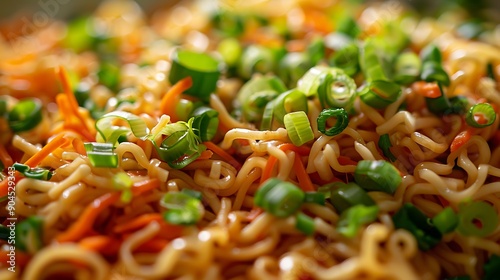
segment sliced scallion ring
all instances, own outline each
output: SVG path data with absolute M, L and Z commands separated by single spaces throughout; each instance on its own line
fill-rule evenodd
M 468 125 L 477 128 L 483 128 L 491 125 L 495 122 L 496 118 L 496 112 L 490 104 L 486 103 L 479 103 L 472 106 L 467 113 L 465 119 Z
M 114 111 L 101 116 L 96 122 L 96 128 L 99 134 L 98 141 L 102 139 L 102 141 L 115 145 L 117 142 L 120 136 L 125 135 L 125 136 L 131 132 L 138 138 L 143 138 L 148 135 L 149 131 L 145 122 L 139 117 L 131 113 L 123 111 Z M 117 119 L 125 120 L 128 123 L 129 127 L 123 126 L 117 126 L 112 123 Z
M 339 134 L 347 127 L 349 122 L 349 118 L 345 109 L 339 108 L 334 109 L 328 108 L 330 109 L 323 109 L 319 116 L 317 120 L 318 130 L 322 133 L 328 136 L 334 136 Z M 337 120 L 334 126 L 326 130 L 326 123 L 329 118 L 336 118 Z
M 296 112 L 289 113 L 284 116 L 284 123 L 286 130 L 287 128 L 288 135 L 290 139 L 295 146 L 300 146 L 314 139 L 314 135 L 308 118 L 306 113 L 302 111 L 298 111 Z
M 8 121 L 9 125 L 13 132 L 18 132 L 27 131 L 32 129 L 38 125 L 42 120 L 42 103 L 39 99 L 33 98 L 28 99 L 24 99 L 18 102 L 12 109 L 8 114 Z
M 397 84 L 392 82 L 380 80 L 376 80 L 371 82 L 362 90 L 360 94 L 360 98 L 363 102 L 372 107 L 378 109 L 382 109 L 393 103 L 398 99 L 402 92 L 401 87 Z

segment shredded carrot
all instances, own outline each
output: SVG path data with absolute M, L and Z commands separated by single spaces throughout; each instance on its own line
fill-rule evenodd
M 440 202 L 443 207 L 446 207 L 450 205 L 449 201 L 444 198 L 440 195 L 437 195 L 437 199 L 438 198 Z
M 192 86 L 192 79 L 189 75 L 188 77 L 182 79 L 172 86 L 162 98 L 160 105 L 160 113 L 165 114 L 170 116 L 171 122 L 177 122 L 178 120 L 175 111 L 175 106 L 178 102 L 181 94 Z
M 77 240 L 83 237 L 92 227 L 96 219 L 102 211 L 113 204 L 118 201 L 120 197 L 120 193 L 116 192 L 114 193 L 107 193 L 96 199 L 89 205 L 85 209 L 78 219 L 67 231 L 62 233 L 55 238 L 60 242 L 69 242 Z M 147 191 L 158 187 L 160 182 L 156 179 L 152 179 L 136 183 L 132 186 L 132 193 L 135 195 L 139 195 Z
M 120 246 L 120 241 L 115 238 L 109 236 L 101 235 L 93 236 L 84 238 L 78 243 L 80 247 L 88 250 L 93 251 L 100 253 L 104 255 L 111 256 L 116 255 L 119 250 Z
M 233 157 L 228 153 L 212 142 L 204 142 L 203 144 L 210 150 L 212 151 L 234 167 L 238 170 L 242 169 L 241 168 L 241 164 Z
M 262 173 L 260 182 L 262 183 L 271 177 L 272 172 L 277 161 L 277 158 L 273 156 L 270 156 Z M 310 148 L 303 146 L 298 147 L 290 143 L 286 143 L 279 145 L 279 149 L 280 149 L 285 152 L 288 150 L 291 150 L 295 152 L 300 155 L 304 156 L 309 154 L 310 150 Z
M 311 180 L 304 167 L 299 155 L 297 154 L 296 154 L 293 166 L 293 169 L 296 173 L 299 184 L 302 190 L 307 192 L 310 191 L 315 191 L 314 185 L 312 184 Z
M 64 138 L 64 134 L 59 134 L 49 142 L 38 152 L 30 158 L 23 164 L 25 164 L 33 168 L 37 166 L 39 164 L 48 156 L 55 150 L 65 144 L 67 140 Z
M 209 159 L 213 156 L 213 152 L 210 150 L 206 150 L 201 153 L 201 155 L 195 160 L 204 160 Z
M 0 144 L 0 160 L 5 167 L 11 166 L 13 163 L 13 161 L 11 157 L 3 145 Z
M 154 238 L 147 241 L 142 244 L 137 248 L 133 252 L 140 253 L 138 252 L 145 253 L 156 253 L 161 251 L 169 244 L 169 240 L 162 239 L 158 238 Z
M 450 146 L 450 152 L 453 152 L 457 150 L 469 141 L 475 131 L 475 129 L 470 127 L 467 127 L 466 129 L 461 132 L 455 137 Z
M 357 165 L 357 162 L 346 156 L 339 156 L 337 160 L 338 160 L 339 164 L 344 165 Z
M 417 81 L 412 84 L 411 87 L 415 93 L 416 93 L 425 97 L 432 98 L 436 98 L 440 96 L 441 96 L 441 92 L 437 83 L 434 82 L 430 83 L 423 81 Z
M 143 227 L 154 221 L 160 221 L 164 218 L 158 213 L 147 213 L 149 214 L 144 214 L 134 219 L 129 222 L 115 226 L 113 230 L 116 233 L 122 233 L 128 231 L 135 230 Z

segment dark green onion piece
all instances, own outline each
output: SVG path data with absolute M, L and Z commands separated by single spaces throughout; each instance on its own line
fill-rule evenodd
M 42 168 L 31 168 L 28 166 L 23 164 L 17 163 L 13 163 L 13 167 L 27 178 L 42 180 L 49 180 L 52 176 L 52 172 L 46 169 Z
M 451 232 L 455 230 L 458 225 L 459 221 L 459 217 L 458 216 L 451 207 L 447 207 L 444 209 L 439 213 L 431 219 L 432 223 L 442 234 L 446 234 Z
M 397 160 L 397 159 L 394 155 L 390 150 L 390 147 L 392 147 L 392 142 L 391 144 L 390 138 L 388 134 L 384 134 L 380 136 L 378 143 L 379 148 L 382 150 L 385 157 L 389 158 L 389 160 L 393 162 Z
M 8 115 L 8 122 L 10 127 L 13 132 L 21 132 L 30 130 L 37 126 L 42 120 L 42 104 L 40 100 L 35 98 L 31 98 L 29 99 L 24 99 L 18 102 L 11 110 Z
M 313 203 L 321 205 L 325 205 L 325 200 L 326 198 L 324 193 L 320 192 L 306 192 L 305 195 L 304 199 L 304 203 Z
M 364 189 L 368 191 L 380 191 L 392 194 L 396 191 L 402 180 L 401 176 L 399 172 L 393 165 L 386 161 L 382 160 L 377 161 L 367 160 L 363 160 L 358 162 L 354 174 L 355 181 Z
M 355 183 L 352 182 L 347 184 L 340 183 L 331 190 L 330 200 L 332 204 L 339 213 L 341 213 L 355 205 L 360 205 L 371 206 L 376 204 L 371 197 L 361 187 Z
M 270 130 L 272 125 L 274 112 L 274 103 L 272 102 L 268 102 L 264 109 L 262 116 L 262 122 L 261 120 L 260 130 Z
M 496 118 L 496 112 L 490 104 L 486 103 L 480 103 L 472 106 L 467 113 L 465 119 L 467 124 L 473 127 L 478 128 L 483 128 L 489 126 L 493 124 Z M 486 123 L 481 123 L 480 120 L 486 120 Z
M 420 56 L 422 60 L 423 64 L 422 68 L 421 79 L 430 82 L 438 82 L 446 86 L 449 86 L 450 82 L 448 74 L 445 71 L 442 66 L 442 62 L 441 53 L 439 49 L 434 45 L 428 45 L 421 51 Z
M 345 185 L 345 183 L 341 182 L 332 182 L 319 187 L 317 190 L 317 192 L 321 193 L 324 195 L 325 199 L 330 199 L 332 191 Z
M 293 184 L 289 182 L 280 182 L 271 188 L 260 188 L 256 193 L 255 197 L 262 197 L 259 199 L 255 199 L 254 202 L 256 205 L 262 208 L 267 212 L 277 217 L 282 218 L 288 217 L 294 214 L 300 207 L 304 200 L 305 193 L 299 188 Z M 268 191 L 263 195 L 259 194 L 259 192 L 263 192 Z
M 277 76 L 255 76 L 244 84 L 238 93 L 236 99 L 241 106 L 245 120 L 249 122 L 260 121 L 265 107 L 268 103 L 279 95 L 287 90 L 283 82 Z
M 113 144 L 109 143 L 103 143 L 89 142 L 84 144 L 90 163 L 93 165 L 91 166 L 97 167 L 116 168 L 118 165 L 118 155 L 114 152 L 114 148 Z
M 310 60 L 310 64 L 315 65 L 324 58 L 326 49 L 324 41 L 322 37 L 315 37 L 308 45 L 307 49 L 306 50 L 307 56 Z M 306 69 L 305 68 L 304 73 L 308 70 Z
M 333 107 L 336 108 L 345 108 L 349 110 L 352 106 L 353 103 L 356 96 L 356 85 L 353 79 L 339 69 L 335 74 L 327 73 L 319 77 L 318 93 L 318 97 L 323 108 Z
M 7 112 L 7 101 L 4 99 L 0 99 L 0 118 L 3 118 Z
M 273 116 L 276 121 L 283 125 L 284 123 L 284 119 L 285 115 L 291 112 L 302 111 L 307 114 L 308 109 L 307 102 L 307 97 L 300 91 L 296 89 L 291 90 L 281 94 L 272 101 L 273 106 Z
M 349 118 L 345 108 L 329 109 L 323 109 L 317 119 L 318 130 L 322 133 L 328 136 L 334 136 L 339 134 L 347 127 L 349 122 Z M 336 118 L 337 120 L 334 126 L 326 130 L 326 123 L 329 118 Z
M 472 236 L 485 237 L 493 233 L 498 224 L 498 214 L 495 208 L 486 202 L 482 201 L 474 201 L 468 203 L 459 205 L 459 209 L 458 214 L 460 220 L 457 229 L 457 231 L 463 235 L 468 236 Z
M 238 69 L 238 72 L 242 78 L 247 79 L 251 78 L 252 74 L 257 73 L 263 73 L 263 74 L 271 72 L 274 68 L 277 60 L 272 50 L 263 46 L 253 45 L 249 45 L 243 52 Z
M 367 206 L 360 204 L 351 207 L 345 211 L 341 214 L 337 224 L 337 231 L 343 235 L 350 238 L 355 237 L 362 225 L 370 223 L 376 220 L 379 211 L 379 207 L 377 205 Z
M 139 117 L 131 113 L 123 111 L 113 111 L 104 115 L 97 120 L 95 124 L 97 132 L 99 133 L 97 141 L 101 140 L 114 145 L 116 144 L 120 136 L 126 136 L 131 133 L 138 138 L 144 138 L 148 135 L 149 131 L 145 122 Z M 117 119 L 126 121 L 129 126 L 117 126 L 112 123 Z
M 102 62 L 97 73 L 97 78 L 98 76 L 99 83 L 105 86 L 113 91 L 117 91 L 119 89 L 120 79 L 120 68 L 116 65 L 112 63 L 108 62 Z
M 31 216 L 16 225 L 15 230 L 15 242 L 16 248 L 25 252 L 32 254 L 39 250 L 43 247 L 43 219 L 38 216 Z
M 175 108 L 175 113 L 179 120 L 183 121 L 187 121 L 191 115 L 193 111 L 194 106 L 192 101 L 185 99 L 180 99 Z
M 418 244 L 418 246 L 421 250 L 426 251 L 434 247 L 441 241 L 442 235 L 439 230 L 430 223 L 429 222 L 429 218 L 411 203 L 406 203 L 394 214 L 393 219 L 394 224 L 395 228 L 400 229 L 404 229 L 410 232 L 415 238 Z
M 380 51 L 377 46 L 376 42 L 373 38 L 366 40 L 363 46 L 360 50 L 360 57 L 359 59 L 361 68 L 367 82 L 370 82 L 374 80 L 388 80 L 388 74 L 386 68 L 384 65 L 383 58 Z
M 336 31 L 347 35 L 352 38 L 356 38 L 361 32 L 361 30 L 359 26 L 354 18 L 350 16 L 346 16 L 341 18 L 337 25 L 337 29 Z
M 218 112 L 210 107 L 202 106 L 195 109 L 191 115 L 194 119 L 192 125 L 194 133 L 199 136 L 202 142 L 209 141 L 214 137 L 217 131 L 219 123 Z
M 163 216 L 166 221 L 172 224 L 181 225 L 191 225 L 195 224 L 200 220 L 202 216 L 203 207 L 200 200 L 184 192 L 168 192 L 160 201 L 160 205 L 168 209 Z
M 465 113 L 469 105 L 469 103 L 467 97 L 463 96 L 454 96 L 449 99 L 449 101 L 451 105 L 450 109 L 444 114 L 457 114 L 461 115 Z
M 435 98 L 429 98 L 427 97 L 425 98 L 427 107 L 429 111 L 435 114 L 440 115 L 447 114 L 452 112 L 452 105 L 449 100 L 447 96 L 443 92 L 441 84 L 438 83 L 441 95 L 439 97 Z
M 281 60 L 278 66 L 278 70 L 279 76 L 285 83 L 291 87 L 293 87 L 298 81 L 311 67 L 313 65 L 309 56 L 306 53 L 292 52 L 286 54 Z
M 353 76 L 360 71 L 359 58 L 358 60 L 359 54 L 359 48 L 357 44 L 353 43 L 344 47 L 333 53 L 329 60 L 329 64 L 332 66 L 337 67 L 341 69 L 348 75 L 352 77 Z
M 222 10 L 213 15 L 212 20 L 215 29 L 220 32 L 224 35 L 230 37 L 234 37 L 239 35 L 244 32 L 244 18 L 241 16 L 231 12 L 227 11 L 222 11 Z
M 261 184 L 259 188 L 256 192 L 254 196 L 254 204 L 257 205 L 262 205 L 266 196 L 268 192 L 276 186 L 283 182 L 283 181 L 277 178 L 270 178 Z
M 201 201 L 203 196 L 201 192 L 194 190 L 185 188 L 181 190 L 181 192 L 186 194 Z
M 363 102 L 371 107 L 378 109 L 383 109 L 389 105 L 393 103 L 398 99 L 402 92 L 401 87 L 397 84 L 392 82 L 380 80 L 376 80 L 371 82 L 360 91 L 360 97 Z
M 291 142 L 296 146 L 301 146 L 306 143 L 314 139 L 314 135 L 308 118 L 306 113 L 302 111 L 293 112 L 289 113 L 284 116 L 284 124 Z
M 191 87 L 185 91 L 186 94 L 197 97 L 204 101 L 208 101 L 210 94 L 215 91 L 217 82 L 219 78 L 222 66 L 221 63 L 211 56 L 207 54 L 181 49 L 177 49 L 173 54 L 171 70 L 170 69 L 169 80 L 171 84 L 175 84 L 182 79 L 188 76 L 192 78 L 193 83 Z
M 296 216 L 296 223 L 295 227 L 300 231 L 309 236 L 313 235 L 315 230 L 314 219 L 305 214 L 301 212 L 299 212 Z
M 496 280 L 500 274 L 500 257 L 499 255 L 493 254 L 488 261 L 483 267 L 484 273 L 482 280 Z
M 417 80 L 420 76 L 421 69 L 422 67 L 422 63 L 418 55 L 412 52 L 405 52 L 401 54 L 396 58 L 393 80 L 400 84 L 407 85 Z

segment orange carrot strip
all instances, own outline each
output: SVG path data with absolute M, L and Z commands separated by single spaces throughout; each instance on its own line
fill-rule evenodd
M 437 98 L 437 97 L 441 96 L 441 92 L 437 83 L 431 82 L 433 83 L 428 83 L 424 81 L 417 81 L 412 84 L 411 87 L 415 93 L 416 93 L 425 97 L 432 98 Z
M 450 205 L 449 201 L 445 199 L 445 198 L 440 195 L 437 195 L 437 197 L 443 207 L 446 207 Z
M 0 145 L 0 160 L 6 168 L 12 165 L 13 163 L 12 157 L 9 154 L 5 148 L 4 145 Z
M 66 143 L 67 140 L 64 138 L 64 134 L 58 134 L 58 135 L 45 145 L 40 151 L 35 154 L 24 163 L 25 164 L 33 168 L 37 166 L 41 162 L 55 150 L 61 146 Z
M 165 114 L 170 116 L 171 122 L 177 122 L 178 119 L 175 113 L 175 106 L 178 102 L 181 94 L 192 86 L 192 78 L 188 76 L 179 81 L 171 87 L 163 97 L 160 104 L 160 113 Z
M 201 155 L 195 160 L 204 160 L 209 159 L 213 156 L 213 152 L 210 150 L 206 150 L 201 153 Z
M 135 252 L 150 253 L 156 253 L 162 251 L 166 245 L 167 246 L 169 244 L 169 240 L 162 239 L 158 238 L 154 238 L 147 241 L 142 244 L 137 248 L 133 251 Z
M 455 137 L 450 146 L 450 152 L 453 152 L 457 150 L 462 146 L 468 142 L 472 136 L 475 130 L 474 128 L 467 127 L 464 131 L 461 132 Z
M 203 144 L 210 150 L 212 151 L 233 166 L 238 170 L 242 169 L 241 168 L 241 164 L 233 157 L 228 153 L 212 142 L 204 142 Z
M 141 228 L 147 225 L 151 222 L 156 221 L 160 221 L 164 218 L 158 213 L 147 213 L 149 214 L 144 214 L 126 223 L 115 226 L 113 230 L 116 233 L 122 233 L 127 231 L 134 230 Z
M 119 250 L 120 246 L 120 242 L 116 239 L 109 236 L 101 235 L 93 236 L 84 238 L 79 242 L 79 246 L 85 249 L 96 252 L 106 255 L 111 256 L 116 254 Z
M 273 156 L 270 156 L 262 173 L 260 182 L 262 183 L 271 177 L 272 172 L 277 161 L 277 158 Z M 286 152 L 288 150 L 292 150 L 300 155 L 308 155 L 310 151 L 310 148 L 304 146 L 298 147 L 290 143 L 286 143 L 279 145 L 279 147 L 282 151 Z
M 60 242 L 69 242 L 77 240 L 84 236 L 89 230 L 91 230 L 94 223 L 99 214 L 105 209 L 115 203 L 120 197 L 120 193 L 116 192 L 112 193 L 107 193 L 96 199 L 89 205 L 85 209 L 78 219 L 67 231 L 62 233 L 55 238 Z M 139 195 L 149 190 L 159 187 L 159 181 L 156 179 L 152 179 L 136 183 L 132 186 L 132 193 L 135 195 Z
M 311 180 L 304 167 L 299 155 L 297 154 L 296 154 L 293 166 L 293 169 L 296 173 L 299 184 L 299 185 L 303 191 L 315 191 L 314 185 L 312 184 Z
M 337 160 L 338 160 L 339 164 L 344 165 L 357 165 L 357 162 L 353 160 L 346 156 L 339 156 Z

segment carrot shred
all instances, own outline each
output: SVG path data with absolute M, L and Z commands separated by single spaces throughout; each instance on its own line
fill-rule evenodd
M 60 234 L 56 238 L 58 242 L 69 242 L 77 240 L 83 237 L 87 232 L 91 230 L 96 219 L 102 211 L 118 201 L 121 193 L 115 192 L 113 193 L 107 193 L 96 199 L 89 205 L 85 209 L 76 222 L 66 231 Z M 156 179 L 152 179 L 136 183 L 132 186 L 132 193 L 135 195 L 139 195 L 147 191 L 158 187 L 160 182 Z
M 169 240 L 162 239 L 158 238 L 154 238 L 145 242 L 135 249 L 134 252 L 139 253 L 156 253 L 161 251 L 169 244 Z
M 443 207 L 446 207 L 450 205 L 449 201 L 445 199 L 445 198 L 440 195 L 437 195 L 437 197 Z
M 41 162 L 55 150 L 63 145 L 68 141 L 64 138 L 64 134 L 58 134 L 58 135 L 45 145 L 40 151 L 35 154 L 24 163 L 25 164 L 33 168 L 40 164 Z
M 279 145 L 279 147 L 278 148 L 285 152 L 288 150 L 291 150 L 302 156 L 308 155 L 310 151 L 310 148 L 305 146 L 301 146 L 299 147 L 294 145 L 290 143 L 286 143 Z M 261 176 L 260 184 L 261 183 L 262 183 L 271 177 L 272 172 L 277 161 L 277 158 L 273 156 L 269 156 L 268 160 Z
M 315 191 L 314 185 L 312 183 L 311 179 L 307 173 L 304 167 L 299 155 L 297 153 L 294 160 L 293 169 L 296 173 L 299 184 L 302 190 L 307 192 L 310 191 Z
M 201 153 L 201 155 L 195 160 L 204 160 L 209 159 L 213 156 L 213 152 L 210 150 L 206 150 Z
M 275 165 L 277 161 L 277 158 L 273 156 L 270 156 L 267 161 L 266 165 L 262 173 L 260 183 L 262 183 L 264 182 L 270 178 Z
M 212 151 L 233 166 L 238 170 L 242 169 L 241 168 L 241 164 L 232 156 L 214 143 L 212 142 L 204 142 L 203 144 L 210 150 Z
M 115 226 L 113 230 L 116 233 L 122 233 L 128 231 L 135 230 L 143 227 L 154 221 L 160 221 L 164 218 L 158 213 L 147 213 L 149 214 L 144 214 L 126 223 Z
M 5 167 L 11 166 L 13 163 L 12 157 L 9 154 L 4 146 L 5 145 L 0 145 L 0 160 Z
M 434 82 L 430 83 L 423 81 L 416 81 L 418 82 L 414 82 L 411 86 L 414 92 L 425 97 L 430 98 L 436 98 L 442 95 L 438 84 Z
M 450 152 L 454 152 L 457 150 L 469 141 L 473 134 L 475 130 L 476 129 L 468 127 L 457 135 L 454 139 L 450 145 Z
M 111 256 L 115 255 L 119 250 L 121 243 L 120 241 L 116 239 L 109 236 L 101 235 L 91 236 L 83 238 L 78 244 L 81 247 L 87 250 L 94 251 L 100 253 L 104 255 Z
M 337 160 L 338 160 L 339 164 L 344 165 L 357 165 L 357 162 L 346 156 L 341 156 L 343 155 L 339 156 Z
M 192 79 L 189 75 L 188 77 L 182 79 L 172 86 L 162 98 L 159 109 L 160 109 L 160 113 L 165 114 L 170 116 L 171 122 L 177 122 L 178 118 L 175 112 L 175 106 L 178 102 L 181 94 L 192 86 Z

